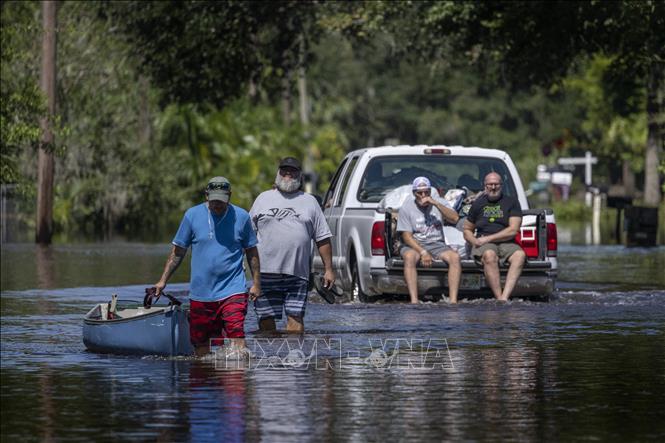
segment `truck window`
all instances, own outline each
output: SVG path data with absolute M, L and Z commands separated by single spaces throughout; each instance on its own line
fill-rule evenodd
M 339 196 L 336 202 L 335 206 L 339 206 L 343 200 L 344 196 L 346 193 L 351 175 L 354 168 L 358 160 L 358 156 L 352 157 L 352 159 L 346 171 L 340 190 Z
M 332 206 L 332 199 L 342 171 L 343 171 L 348 159 L 345 158 L 335 173 L 328 189 L 325 195 L 323 200 L 324 208 L 328 208 Z
M 443 195 L 449 189 L 466 187 L 473 192 L 480 192 L 483 188 L 483 181 L 486 174 L 490 172 L 496 172 L 500 174 L 504 183 L 503 191 L 508 195 L 516 197 L 515 187 L 508 169 L 502 160 L 495 158 L 455 156 L 404 155 L 402 156 L 388 156 L 376 157 L 370 161 L 364 173 L 358 190 L 357 197 L 360 202 L 378 202 L 388 193 L 397 187 L 412 183 L 413 179 L 419 176 L 425 176 L 429 178 L 433 186 Z

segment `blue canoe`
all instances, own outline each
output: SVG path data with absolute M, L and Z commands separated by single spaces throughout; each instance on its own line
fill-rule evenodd
M 188 312 L 186 308 L 174 305 L 164 306 L 139 307 L 130 309 L 115 310 L 110 320 L 108 315 L 109 309 L 109 303 L 101 303 L 92 308 L 84 317 L 83 332 L 83 342 L 87 349 L 94 352 L 122 354 L 149 355 L 191 355 L 193 351 L 189 338 Z

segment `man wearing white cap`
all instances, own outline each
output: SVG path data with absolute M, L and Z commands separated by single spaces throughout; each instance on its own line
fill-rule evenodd
M 444 260 L 448 266 L 449 301 L 456 304 L 461 275 L 461 266 L 459 254 L 445 243 L 443 224 L 444 219 L 451 223 L 457 223 L 459 216 L 448 204 L 445 200 L 432 198 L 431 193 L 431 185 L 429 179 L 425 177 L 417 177 L 412 184 L 414 199 L 407 199 L 399 211 L 397 229 L 401 234 L 403 244 L 400 253 L 404 261 L 404 274 L 410 297 L 411 303 L 418 303 L 417 266 L 419 262 L 422 267 L 431 267 L 433 260 Z
M 211 341 L 229 338 L 233 347 L 245 351 L 244 321 L 247 309 L 247 299 L 255 300 L 260 294 L 260 271 L 256 237 L 247 211 L 229 203 L 231 195 L 231 183 L 224 177 L 214 177 L 208 182 L 205 193 L 207 201 L 188 209 L 172 242 L 173 247 L 160 280 L 155 284 L 156 295 L 160 295 L 169 279 L 185 257 L 188 247 L 192 247 L 190 298 L 190 340 L 198 356 L 210 352 Z M 247 257 L 253 279 L 253 285 L 247 291 L 243 261 L 243 251 Z

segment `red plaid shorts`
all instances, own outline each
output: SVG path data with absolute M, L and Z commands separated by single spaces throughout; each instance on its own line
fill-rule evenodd
M 206 302 L 191 300 L 190 305 L 189 321 L 190 327 L 190 340 L 193 345 L 208 345 L 210 340 L 228 338 L 242 338 L 245 336 L 244 331 L 244 321 L 247 310 L 248 293 L 234 295 L 220 301 Z

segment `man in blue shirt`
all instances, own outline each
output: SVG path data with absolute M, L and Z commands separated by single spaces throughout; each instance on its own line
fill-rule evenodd
M 167 282 L 185 257 L 188 247 L 192 247 L 190 294 L 190 339 L 197 355 L 201 356 L 210 352 L 211 340 L 220 340 L 225 336 L 230 339 L 232 346 L 241 349 L 245 349 L 244 332 L 244 320 L 247 310 L 247 299 L 255 300 L 260 294 L 260 269 L 256 237 L 247 211 L 229 203 L 231 195 L 231 183 L 224 177 L 214 177 L 208 183 L 206 190 L 206 201 L 187 210 L 172 242 L 173 247 L 160 280 L 155 286 L 157 295 L 161 294 Z M 247 258 L 253 278 L 253 284 L 247 292 L 243 262 L 243 251 Z

